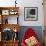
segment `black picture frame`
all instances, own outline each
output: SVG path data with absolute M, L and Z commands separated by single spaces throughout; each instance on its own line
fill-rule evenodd
M 38 21 L 38 7 L 24 7 L 24 20 L 27 21 Z

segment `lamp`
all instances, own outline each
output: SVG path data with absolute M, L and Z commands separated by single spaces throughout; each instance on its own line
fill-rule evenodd
M 13 38 L 14 42 L 16 40 L 18 40 L 18 33 L 16 27 L 14 30 L 14 34 Z
M 17 29 L 15 27 L 14 32 L 17 32 Z

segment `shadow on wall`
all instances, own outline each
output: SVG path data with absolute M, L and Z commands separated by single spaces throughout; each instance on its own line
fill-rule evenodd
M 43 35 L 42 31 L 43 33 L 42 26 L 21 26 L 20 29 L 19 35 L 20 43 L 22 39 L 25 32 L 28 28 L 32 28 L 37 34 L 37 36 L 40 42 L 42 43 L 43 41 Z

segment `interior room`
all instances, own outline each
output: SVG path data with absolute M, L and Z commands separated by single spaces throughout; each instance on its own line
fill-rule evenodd
M 46 46 L 46 1 L 44 0 L 0 0 L 0 46 Z

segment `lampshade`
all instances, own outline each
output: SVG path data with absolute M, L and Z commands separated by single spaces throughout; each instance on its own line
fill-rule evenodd
M 14 32 L 17 32 L 17 29 L 15 27 Z

